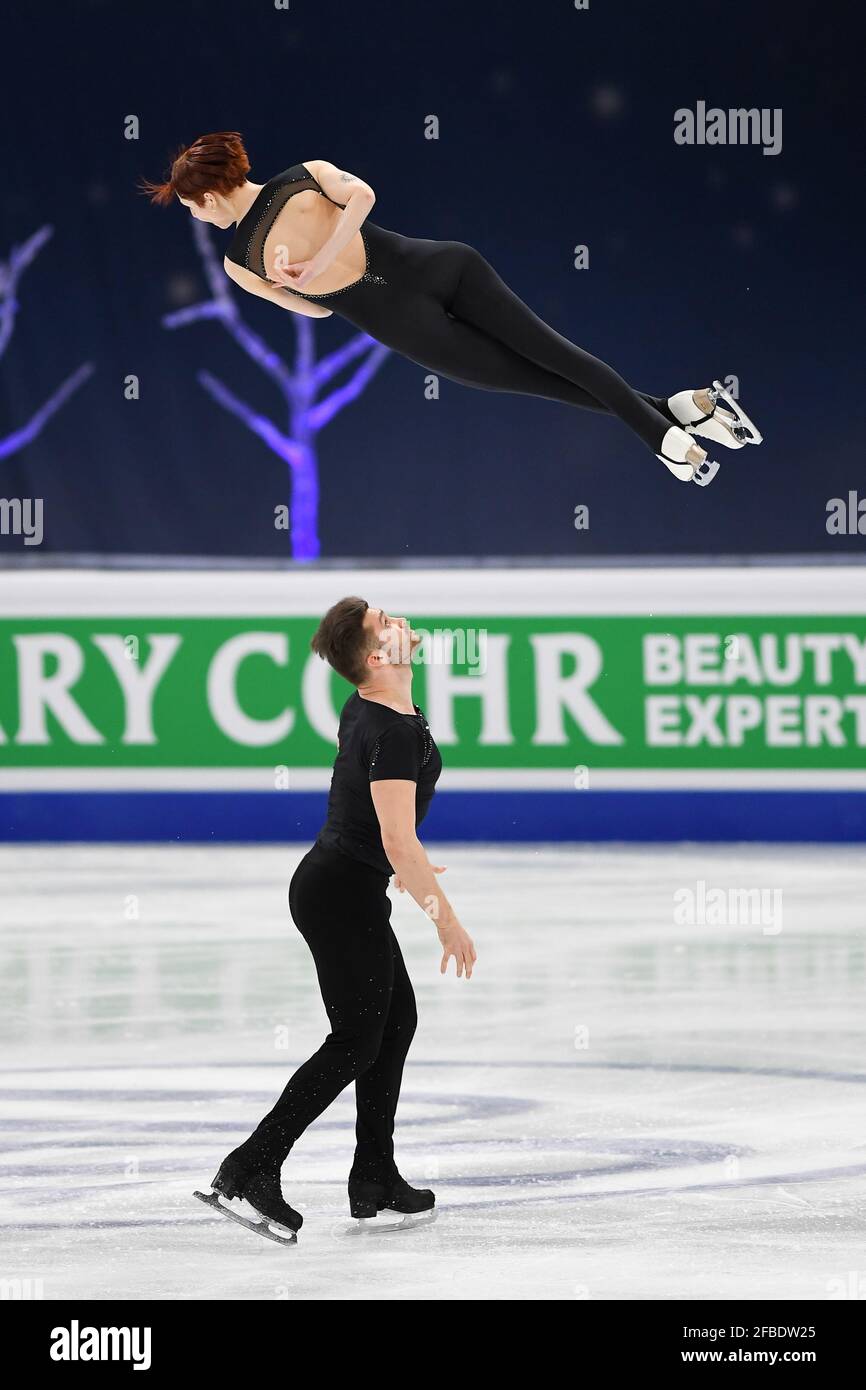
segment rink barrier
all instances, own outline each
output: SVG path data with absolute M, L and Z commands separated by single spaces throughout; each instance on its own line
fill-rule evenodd
M 416 667 L 413 697 L 426 712 L 446 765 L 424 836 L 463 841 L 709 840 L 865 841 L 866 788 L 866 567 L 736 567 L 553 569 L 121 572 L 33 570 L 0 589 L 0 837 L 11 840 L 289 841 L 311 839 L 323 821 L 339 711 L 351 688 L 310 652 L 309 639 L 325 609 L 346 593 L 358 593 L 428 632 L 430 658 Z
M 421 831 L 424 842 L 746 842 L 853 843 L 866 841 L 866 794 L 856 791 L 633 791 L 538 792 L 443 792 L 436 795 Z M 138 792 L 53 792 L 0 794 L 0 839 L 25 842 L 252 843 L 312 842 L 325 819 L 326 793 L 190 792 Z

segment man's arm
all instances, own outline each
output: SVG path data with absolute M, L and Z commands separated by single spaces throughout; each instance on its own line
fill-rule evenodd
M 470 979 L 476 958 L 473 942 L 460 923 L 447 898 L 437 883 L 433 869 L 415 831 L 415 808 L 416 782 L 399 779 L 384 779 L 370 782 L 371 795 L 379 822 L 385 854 L 403 885 L 436 925 L 444 951 L 440 969 L 445 972 L 449 956 L 454 955 L 458 977 L 464 973 Z
M 266 299 L 280 307 L 309 317 L 320 318 L 331 316 L 332 311 L 323 306 L 312 303 L 294 295 L 282 288 L 264 281 L 250 271 L 225 258 L 223 265 L 226 273 L 231 280 L 244 290 L 259 297 Z

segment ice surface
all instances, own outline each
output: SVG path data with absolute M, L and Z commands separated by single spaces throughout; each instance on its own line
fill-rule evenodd
M 407 1065 L 397 1131 L 397 1159 L 408 1180 L 436 1188 L 439 1219 L 415 1231 L 349 1239 L 345 1181 L 353 1146 L 353 1094 L 350 1087 L 297 1144 L 282 1173 L 286 1196 L 306 1217 L 297 1247 L 283 1250 L 210 1213 L 191 1197 L 270 1105 L 293 1068 L 319 1045 L 327 1029 L 310 956 L 287 916 L 286 885 L 302 848 L 70 847 L 0 848 L 4 1074 L 0 1085 L 2 1218 L 0 1280 L 27 1281 L 46 1298 L 283 1299 L 430 1299 L 834 1298 L 866 1295 L 866 1072 L 864 1057 L 866 851 L 817 847 L 427 847 L 480 954 L 472 982 L 440 977 L 436 933 L 408 897 L 396 896 L 393 918 L 418 995 L 420 1025 Z M 712 887 L 782 889 L 782 930 L 760 925 L 677 925 L 673 894 L 701 881 Z

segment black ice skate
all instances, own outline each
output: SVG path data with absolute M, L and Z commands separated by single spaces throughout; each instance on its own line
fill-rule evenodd
M 297 1232 L 303 1223 L 303 1217 L 283 1200 L 278 1175 L 261 1172 L 248 1175 L 229 1159 L 224 1161 L 211 1184 L 212 1191 L 209 1195 L 196 1191 L 193 1195 L 221 1214 L 243 1225 L 253 1232 L 283 1245 L 297 1244 Z M 225 1204 L 232 1201 L 238 1204 L 234 1209 Z
M 416 1189 L 410 1186 L 397 1172 L 385 1182 L 376 1182 L 349 1178 L 348 1191 L 351 1216 L 359 1222 L 359 1229 L 366 1228 L 368 1222 L 382 1212 L 396 1213 L 404 1218 L 401 1222 L 386 1221 L 377 1229 L 384 1230 L 398 1230 L 432 1222 L 436 1218 L 435 1205 L 435 1194 L 429 1189 Z

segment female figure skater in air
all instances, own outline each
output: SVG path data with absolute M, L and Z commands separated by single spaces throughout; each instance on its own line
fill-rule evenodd
M 367 221 L 376 198 L 369 184 L 322 159 L 294 165 L 260 185 L 247 179 L 250 165 L 240 134 L 220 131 L 200 138 L 177 154 L 164 183 L 142 182 L 154 202 L 164 206 L 177 197 L 196 219 L 227 229 L 236 226 L 224 259 L 225 273 L 243 289 L 308 317 L 325 317 L 334 312 L 394 350 L 434 372 L 468 386 L 538 396 L 618 416 L 680 480 L 707 484 L 719 469 L 695 440 L 696 435 L 733 449 L 762 442 L 761 433 L 721 383 L 660 398 L 633 390 L 612 368 L 549 327 L 502 280 L 475 247 L 459 242 L 408 238 Z
M 206 1204 L 262 1235 L 285 1244 L 294 1243 L 303 1217 L 283 1199 L 279 1173 L 290 1151 L 303 1132 L 354 1080 L 357 1112 L 355 1150 L 348 1185 L 351 1217 L 367 1220 L 386 1210 L 402 1214 L 405 1225 L 434 1218 L 434 1192 L 409 1186 L 395 1163 L 393 1134 L 404 1063 L 417 1023 L 415 996 L 390 919 L 389 878 L 393 871 L 397 888 L 408 891 L 435 924 L 442 950 L 440 969 L 444 974 L 453 957 L 457 976 L 470 979 L 477 956 L 473 944 L 434 877 L 444 869 L 430 863 L 416 833 L 429 807 L 443 763 L 423 712 L 412 702 L 412 655 L 421 639 L 405 618 L 395 618 L 356 597 L 346 597 L 326 612 L 310 646 L 357 689 L 342 708 L 326 822 L 295 872 L 288 891 L 291 916 L 311 952 L 331 1031 L 319 1049 L 293 1073 L 276 1103 L 250 1136 L 223 1159 L 209 1194 L 196 1193 Z M 236 1198 L 253 1210 L 253 1220 L 244 1214 Z

